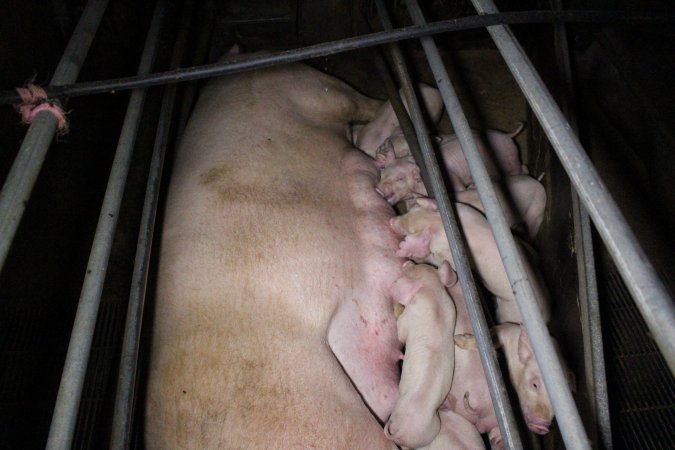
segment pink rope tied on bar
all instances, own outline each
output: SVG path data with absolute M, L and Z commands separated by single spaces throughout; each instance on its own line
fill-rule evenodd
M 29 84 L 25 87 L 15 88 L 22 100 L 22 104 L 15 105 L 15 109 L 19 112 L 22 118 L 22 123 L 27 124 L 31 124 L 37 114 L 41 111 L 48 111 L 52 113 L 57 120 L 57 127 L 59 134 L 66 134 L 69 128 L 65 113 L 56 101 L 48 100 L 45 90 L 38 86 L 33 84 Z

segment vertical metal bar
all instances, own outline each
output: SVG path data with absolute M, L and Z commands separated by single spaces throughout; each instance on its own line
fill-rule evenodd
M 165 155 L 171 128 L 176 92 L 176 84 L 166 85 L 159 115 L 159 119 L 148 177 L 139 233 L 122 347 L 113 419 L 110 449 L 121 450 L 130 448 L 134 407 L 138 360 L 147 280 L 156 214 Z M 179 67 L 184 53 L 192 20 L 194 5 L 194 0 L 185 0 L 181 16 L 181 23 L 170 65 L 172 69 Z
M 56 131 L 57 119 L 47 110 L 38 113 L 29 128 L 18 152 L 15 160 L 0 193 L 0 273 L 4 265 L 5 261 L 38 175 L 46 157 L 47 151 Z M 70 84 L 76 80 L 109 0 L 90 0 L 85 8 L 51 80 L 51 86 Z
M 565 378 L 559 361 L 523 264 L 521 256 L 496 195 L 489 175 L 481 158 L 470 128 L 456 93 L 450 82 L 448 74 L 432 37 L 422 37 L 421 41 L 445 105 L 463 151 L 475 183 L 489 223 L 494 236 L 526 328 L 532 341 L 540 347 L 540 352 L 535 354 L 544 375 L 544 380 L 559 424 L 569 448 L 590 448 L 581 420 Z M 425 24 L 423 13 L 415 0 L 405 0 L 413 22 L 417 25 Z
M 566 120 L 520 45 L 507 26 L 499 25 L 487 28 L 547 135 L 588 211 L 597 229 L 615 262 L 651 332 L 670 368 L 671 373 L 675 373 L 675 305 L 621 213 Z M 497 9 L 491 0 L 471 0 L 479 14 L 498 13 Z M 537 355 L 537 345 L 534 349 Z
M 468 257 L 459 226 L 449 199 L 448 194 L 423 118 L 419 102 L 414 94 L 411 80 L 403 61 L 402 55 L 397 45 L 391 45 L 396 67 L 409 108 L 414 127 L 419 140 L 423 156 L 431 182 L 430 187 L 438 203 L 439 210 L 466 302 L 482 363 L 484 367 L 491 395 L 505 446 L 510 449 L 522 448 L 520 438 L 492 342 L 488 325 L 480 305 L 480 299 L 470 266 Z M 385 30 L 393 28 L 383 0 L 376 0 L 377 9 Z
M 388 70 L 386 61 L 378 48 L 373 48 L 372 51 L 374 62 L 381 78 L 384 82 L 391 105 L 394 111 L 411 153 L 418 164 L 424 185 L 429 187 L 430 183 L 429 176 L 422 155 L 412 122 L 406 110 L 402 100 L 393 80 Z
M 102 206 L 75 319 L 55 407 L 46 448 L 50 450 L 65 450 L 71 447 L 94 331 L 111 248 L 125 185 L 145 98 L 146 89 L 139 89 L 132 92 L 122 129 Z M 159 0 L 156 6 L 139 66 L 139 74 L 150 73 L 154 59 L 161 23 L 164 16 L 165 0 Z
M 579 301 L 586 359 L 586 376 L 595 423 L 591 435 L 597 448 L 598 431 L 604 449 L 612 450 L 612 442 L 605 365 L 597 283 L 590 216 L 576 192 L 572 188 L 572 212 L 579 285 Z M 557 20 L 554 24 L 554 37 L 557 56 L 563 84 L 562 108 L 575 134 L 579 131 L 577 117 L 573 104 L 574 94 L 574 86 L 566 26 L 563 22 Z M 562 0 L 553 0 L 554 7 L 558 11 L 562 10 Z

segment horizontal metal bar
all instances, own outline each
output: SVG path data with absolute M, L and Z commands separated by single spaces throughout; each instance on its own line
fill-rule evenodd
M 660 13 L 641 13 L 631 14 L 621 11 L 522 11 L 458 18 L 430 23 L 424 26 L 412 26 L 329 42 L 267 55 L 243 55 L 233 60 L 196 67 L 175 70 L 144 76 L 135 76 L 111 80 L 97 81 L 61 87 L 50 87 L 45 90 L 51 98 L 71 97 L 104 93 L 113 93 L 118 91 L 221 76 L 329 55 L 398 41 L 447 32 L 483 28 L 490 25 L 506 24 L 549 23 L 556 21 L 572 22 L 645 24 L 671 22 L 675 20 L 675 15 Z M 13 104 L 21 101 L 14 91 L 0 93 L 0 104 Z
M 134 90 L 131 96 L 124 121 L 100 214 L 88 263 L 62 375 L 46 448 L 50 450 L 66 450 L 71 448 L 86 371 L 90 354 L 108 263 L 127 176 L 146 95 L 146 90 Z M 149 73 L 153 64 L 160 30 L 164 16 L 165 0 L 159 0 L 156 6 L 146 40 L 139 68 L 139 73 Z
M 404 63 L 402 55 L 398 46 L 392 45 L 393 54 L 397 70 L 422 152 L 431 183 L 429 187 L 437 201 L 439 210 L 464 296 L 482 362 L 504 442 L 507 449 L 522 449 L 520 438 L 507 392 L 501 373 L 485 316 L 480 305 L 481 301 L 471 269 L 465 244 L 443 180 L 439 165 L 432 146 L 419 102 L 414 93 L 412 82 Z M 376 0 L 378 12 L 385 29 L 390 28 L 392 25 L 382 0 Z
M 0 194 L 0 273 L 4 264 L 34 186 L 46 157 L 51 142 L 56 132 L 57 119 L 51 112 L 44 111 L 38 113 L 29 128 L 17 154 Z M 52 85 L 69 84 L 76 80 L 109 0 L 90 0 L 87 4 L 51 80 Z
M 607 247 L 665 359 L 670 367 L 671 373 L 675 374 L 675 305 L 638 242 L 589 158 L 527 56 L 507 26 L 488 26 L 489 32 L 537 117 Z M 479 13 L 489 14 L 497 11 L 492 0 L 471 0 Z M 536 344 L 533 348 L 538 357 Z

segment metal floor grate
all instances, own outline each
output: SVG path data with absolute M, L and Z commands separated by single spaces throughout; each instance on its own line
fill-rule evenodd
M 602 294 L 603 317 L 608 383 L 614 445 L 616 449 L 675 449 L 675 381 L 650 335 L 649 331 L 615 266 L 610 262 L 606 267 L 605 284 Z

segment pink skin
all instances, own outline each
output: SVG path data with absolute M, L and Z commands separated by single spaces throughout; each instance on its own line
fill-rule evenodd
M 390 102 L 386 101 L 377 112 L 374 119 L 365 125 L 352 125 L 352 141 L 355 146 L 374 158 L 379 147 L 389 136 L 400 133 L 399 123 Z M 423 102 L 430 118 L 434 124 L 439 121 L 443 106 L 442 100 L 439 92 L 436 88 L 420 83 L 419 86 Z M 408 108 L 404 99 L 404 104 L 407 110 Z
M 528 236 L 534 239 L 543 220 L 546 204 L 546 193 L 543 185 L 536 179 L 528 175 L 522 174 L 508 176 L 499 181 L 493 183 L 497 197 L 510 227 L 515 227 L 524 224 Z M 464 203 L 484 212 L 483 206 L 476 188 L 471 188 L 455 193 L 455 201 Z
M 542 376 L 541 371 L 534 356 L 532 346 L 527 332 L 523 326 L 514 326 L 514 324 L 501 324 L 492 329 L 504 350 L 509 371 L 510 380 L 518 395 L 521 410 L 529 429 L 538 434 L 544 434 L 548 433 L 554 414 Z M 554 341 L 554 347 L 565 372 L 571 391 L 575 391 L 575 379 L 573 373 L 565 365 L 556 342 Z
M 505 133 L 495 130 L 486 130 L 484 139 L 478 131 L 473 131 L 477 146 L 487 170 L 492 179 L 498 179 L 504 176 L 527 174 L 527 169 L 520 161 L 518 149 L 513 139 L 523 128 L 522 122 L 513 133 Z M 439 138 L 439 147 L 449 180 L 455 192 L 464 191 L 474 183 L 458 139 L 455 135 L 444 135 Z M 390 167 L 401 158 L 410 155 L 409 147 L 403 138 L 395 134 L 391 136 L 377 149 L 376 157 L 378 166 L 383 170 L 382 179 L 392 178 L 388 173 Z M 387 197 L 403 200 L 420 195 L 426 195 L 426 190 L 419 179 L 419 175 L 415 175 L 412 167 L 407 167 L 407 173 L 400 168 L 394 169 L 398 178 L 405 176 L 409 178 L 405 184 L 400 184 L 396 190 L 392 188 L 386 192 L 381 186 L 377 186 L 385 192 Z M 485 139 L 489 145 L 485 146 Z
M 443 407 L 460 414 L 474 425 L 480 433 L 488 433 L 493 448 L 503 448 L 501 436 L 487 383 L 474 338 L 464 296 L 459 283 L 448 287 L 448 291 L 456 305 L 457 317 L 455 340 L 455 368 L 451 390 Z M 499 324 L 492 329 L 493 336 L 504 351 L 509 371 L 509 378 L 518 396 L 520 407 L 528 427 L 535 433 L 544 434 L 548 432 L 553 418 L 553 410 L 545 387 L 542 381 L 540 369 L 533 356 L 531 345 L 525 328 L 521 325 L 511 323 Z M 558 350 L 558 354 L 573 391 L 575 386 L 573 374 L 567 369 Z
M 350 123 L 370 120 L 382 103 L 362 96 L 337 79 L 303 65 L 292 64 L 212 80 L 204 89 L 178 147 L 164 216 L 146 403 L 145 442 L 147 449 L 232 448 L 337 448 L 360 442 L 364 448 L 392 448 L 381 427 L 397 404 L 401 350 L 389 288 L 401 276 L 403 259 L 396 256 L 398 237 L 388 228 L 395 211 L 375 190 L 380 174 L 372 158 L 351 146 L 347 136 Z
M 445 399 L 450 389 L 454 364 L 454 347 L 452 338 L 455 326 L 455 312 L 454 305 L 441 282 L 450 282 L 447 271 L 439 276 L 433 267 L 426 265 L 416 265 L 409 260 L 403 265 L 404 274 L 391 287 L 390 292 L 393 300 L 406 307 L 397 319 L 398 340 L 405 345 L 405 354 L 399 386 L 399 399 L 384 429 L 386 436 L 399 445 L 411 448 L 418 448 L 430 443 L 439 432 L 441 425 L 437 410 Z
M 497 198 L 504 212 L 507 222 L 512 228 L 524 224 L 528 237 L 533 238 L 537 233 L 542 222 L 546 204 L 546 193 L 544 187 L 539 181 L 528 175 L 512 175 L 493 183 Z M 419 167 L 415 163 L 411 156 L 407 156 L 394 159 L 379 153 L 377 164 L 384 167 L 381 172 L 381 177 L 377 187 L 378 192 L 392 205 L 404 200 L 406 201 L 426 196 L 427 192 L 421 179 Z M 465 190 L 455 192 L 454 198 L 457 202 L 467 204 L 484 213 L 484 209 L 476 188 L 472 187 Z M 386 155 L 392 155 L 391 151 Z
M 522 319 L 495 240 L 487 221 L 481 212 L 470 206 L 456 202 L 456 213 L 467 243 L 472 262 L 481 280 L 489 291 L 495 295 L 497 302 L 497 319 L 499 323 L 508 321 L 521 323 Z M 398 256 L 410 258 L 417 262 L 424 262 L 438 266 L 444 261 L 448 261 L 454 268 L 454 263 L 439 213 L 434 200 L 419 197 L 415 204 L 406 214 L 391 219 L 390 223 L 393 230 L 404 238 L 399 245 Z M 528 261 L 523 249 L 519 246 L 527 276 L 531 283 L 544 319 L 548 320 L 550 316 L 549 306 L 549 295 L 540 276 Z
M 411 156 L 408 156 L 397 159 L 382 171 L 380 181 L 377 186 L 377 191 L 386 199 L 388 203 L 393 205 L 400 201 L 422 196 L 426 196 L 426 190 L 422 182 L 419 168 Z
M 475 426 L 468 420 L 461 415 L 453 411 L 442 409 L 438 411 L 441 421 L 441 428 L 439 433 L 429 445 L 424 447 L 418 448 L 418 450 L 476 450 L 484 448 L 483 441 Z

